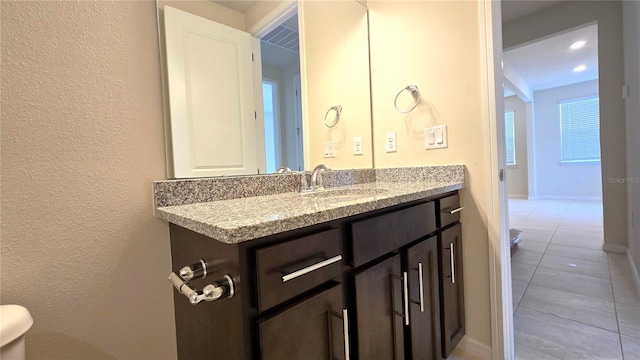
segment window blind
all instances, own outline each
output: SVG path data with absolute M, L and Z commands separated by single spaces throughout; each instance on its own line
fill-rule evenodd
M 575 100 L 564 101 L 560 103 L 561 135 L 561 162 L 585 162 L 600 161 L 600 156 L 599 97 L 592 97 Z
M 515 140 L 515 126 L 514 122 L 515 120 L 514 111 L 505 112 L 505 128 L 506 150 L 506 165 L 516 165 Z

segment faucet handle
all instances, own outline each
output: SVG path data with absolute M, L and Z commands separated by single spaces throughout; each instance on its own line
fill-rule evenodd
M 302 171 L 298 173 L 301 177 L 300 188 L 300 192 L 304 192 L 309 191 L 309 185 L 307 180 L 306 173 L 303 171 Z

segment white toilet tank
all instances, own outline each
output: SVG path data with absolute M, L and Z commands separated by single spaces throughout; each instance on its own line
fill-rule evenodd
M 24 335 L 33 324 L 33 319 L 27 309 L 19 305 L 0 305 L 0 360 L 24 360 L 25 356 Z

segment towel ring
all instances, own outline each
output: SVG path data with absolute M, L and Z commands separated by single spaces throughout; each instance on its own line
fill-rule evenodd
M 415 109 L 420 102 L 420 93 L 417 85 L 409 85 L 399 91 L 395 98 L 394 103 L 395 110 L 399 112 L 400 113 L 405 114 L 410 112 Z M 414 105 L 409 109 L 407 110 L 400 110 L 397 105 L 397 101 L 400 94 L 405 91 L 409 91 L 413 95 L 416 97 L 416 101 Z
M 324 119 L 324 123 L 328 128 L 332 128 L 333 127 L 339 122 L 342 110 L 342 106 L 341 105 L 337 105 L 329 108 L 325 114 Z M 328 114 L 333 110 L 336 111 L 337 115 L 334 123 L 330 125 L 327 122 L 327 118 Z

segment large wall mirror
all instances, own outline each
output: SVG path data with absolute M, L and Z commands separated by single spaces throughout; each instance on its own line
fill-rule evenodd
M 317 1 L 255 1 L 157 0 L 162 65 L 168 174 L 169 178 L 181 178 L 271 173 L 282 167 L 298 170 L 309 170 L 319 163 L 324 163 L 335 169 L 372 168 L 371 116 L 367 8 L 356 0 L 323 2 Z

